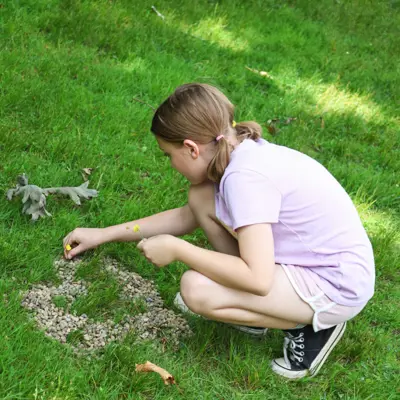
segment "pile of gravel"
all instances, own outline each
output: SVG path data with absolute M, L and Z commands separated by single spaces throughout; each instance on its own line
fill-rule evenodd
M 62 284 L 58 286 L 39 284 L 35 285 L 23 295 L 22 305 L 32 312 L 39 328 L 44 330 L 45 334 L 63 343 L 69 342 L 76 351 L 87 351 L 99 349 L 113 341 L 118 341 L 124 338 L 128 332 L 134 332 L 138 340 L 156 340 L 162 343 L 169 343 L 178 348 L 181 337 L 190 336 L 192 333 L 185 319 L 177 315 L 171 310 L 165 308 L 162 299 L 152 283 L 133 272 L 129 272 L 121 268 L 115 260 L 105 259 L 102 266 L 104 270 L 113 275 L 122 288 L 120 297 L 124 300 L 141 301 L 145 302 L 148 311 L 134 315 L 125 314 L 118 324 L 109 318 L 103 322 L 96 321 L 84 314 L 78 315 L 74 312 L 68 312 L 73 302 L 82 296 L 87 295 L 90 283 L 83 280 L 75 280 L 75 273 L 81 261 L 67 261 L 63 259 L 55 261 L 54 265 Z M 52 299 L 57 296 L 62 296 L 67 303 L 65 308 L 57 307 Z M 66 340 L 72 336 L 78 340 Z

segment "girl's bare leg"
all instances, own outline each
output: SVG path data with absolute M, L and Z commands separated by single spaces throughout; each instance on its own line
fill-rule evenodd
M 259 296 L 222 286 L 194 270 L 190 270 L 184 273 L 181 280 L 181 294 L 187 306 L 194 312 L 214 320 L 241 325 L 286 329 L 294 327 L 299 323 L 310 324 L 314 313 L 310 306 L 298 296 L 280 265 L 276 265 L 276 270 L 274 278 L 274 283 L 271 290 L 267 296 Z M 214 188 L 212 184 L 195 185 L 190 189 L 189 198 L 189 205 L 198 223 L 204 231 L 215 250 L 228 254 L 239 256 L 238 243 L 218 221 L 215 215 Z

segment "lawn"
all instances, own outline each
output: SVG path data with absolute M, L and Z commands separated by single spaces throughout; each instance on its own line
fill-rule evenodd
M 221 0 L 168 1 L 90 0 L 3 0 L 0 5 L 0 189 L 4 193 L 15 185 L 17 175 L 25 171 L 31 182 L 42 187 L 81 185 L 81 168 L 94 168 L 89 186 L 98 190 L 100 195 L 77 208 L 68 198 L 49 196 L 47 208 L 54 216 L 31 224 L 28 216 L 21 214 L 21 201 L 0 200 L 0 399 L 335 399 L 395 399 L 400 397 L 400 273 L 400 113 L 399 1 Z M 376 294 L 364 311 L 348 325 L 347 332 L 316 379 L 288 382 L 274 375 L 269 368 L 270 359 L 282 355 L 282 332 L 272 330 L 264 340 L 255 340 L 218 323 L 188 318 L 195 336 L 181 341 L 178 352 L 167 346 L 164 350 L 147 340 L 136 344 L 134 333 L 96 353 L 94 357 L 78 357 L 70 347 L 44 336 L 21 304 L 22 294 L 34 284 L 56 280 L 53 262 L 62 256 L 62 238 L 77 226 L 106 227 L 185 204 L 188 183 L 169 167 L 169 162 L 162 154 L 149 130 L 153 110 L 142 102 L 156 107 L 180 84 L 193 81 L 210 83 L 222 89 L 237 107 L 235 121 L 254 119 L 262 124 L 266 140 L 302 151 L 325 165 L 348 191 L 356 205 L 374 247 L 377 270 Z M 85 254 L 86 262 L 108 256 L 117 259 L 125 268 L 153 281 L 170 309 L 185 266 L 177 262 L 160 270 L 148 263 L 131 243 L 112 243 Z M 150 360 L 174 374 L 178 386 L 165 386 L 156 374 L 135 374 L 135 365 Z M 186 238 L 195 244 L 209 246 L 200 230 Z M 295 118 L 290 124 L 273 120 Z M 153 4 L 165 19 L 150 9 Z

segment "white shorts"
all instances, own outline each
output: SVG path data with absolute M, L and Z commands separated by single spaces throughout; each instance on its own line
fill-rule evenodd
M 314 310 L 313 323 L 313 328 L 315 332 L 329 328 L 351 319 L 361 312 L 367 303 L 362 305 L 353 307 L 341 305 L 334 302 L 320 289 L 315 280 L 318 277 L 314 275 L 307 268 L 298 266 L 281 264 L 288 278 L 299 297 L 305 302 Z M 217 218 L 218 222 L 237 240 L 237 234 L 233 230 Z
M 364 305 L 352 307 L 348 306 L 340 305 L 332 301 L 318 286 L 314 279 L 311 278 L 310 273 L 306 268 L 290 265 L 281 264 L 291 283 L 296 292 L 303 301 L 310 305 L 310 307 L 314 310 L 313 323 L 313 327 L 315 332 L 326 329 L 351 319 L 359 313 L 365 307 L 366 303 Z

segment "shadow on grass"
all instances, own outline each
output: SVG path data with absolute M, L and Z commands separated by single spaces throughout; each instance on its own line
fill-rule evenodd
M 56 44 L 61 39 L 96 48 L 100 54 L 124 60 L 134 55 L 145 56 L 154 50 L 156 54 L 166 53 L 195 65 L 203 60 L 205 55 L 213 55 L 213 64 L 229 70 L 229 61 L 254 63 L 259 69 L 290 68 L 304 79 L 314 78 L 317 74 L 319 80 L 325 83 L 337 84 L 349 92 L 369 94 L 375 102 L 384 106 L 385 111 L 398 111 L 398 105 L 395 101 L 397 89 L 395 72 L 399 65 L 394 57 L 398 30 L 391 21 L 396 21 L 398 7 L 393 3 L 379 3 L 360 6 L 357 2 L 311 5 L 306 1 L 282 3 L 268 0 L 261 5 L 257 2 L 232 2 L 228 7 L 203 1 L 190 8 L 176 7 L 169 2 L 161 2 L 160 6 L 167 15 L 165 22 L 152 13 L 146 2 L 136 2 L 122 1 L 117 3 L 101 2 L 81 2 L 70 0 L 60 3 L 58 10 L 50 9 L 40 19 L 39 26 Z M 386 28 L 384 44 L 379 28 Z

